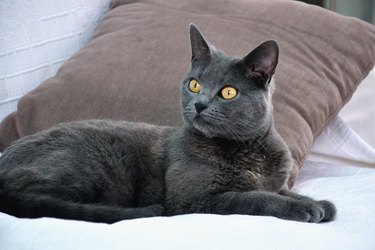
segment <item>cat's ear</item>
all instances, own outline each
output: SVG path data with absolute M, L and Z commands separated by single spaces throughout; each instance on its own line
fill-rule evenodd
M 257 47 L 241 60 L 240 62 L 245 69 L 247 77 L 253 77 L 257 78 L 258 82 L 265 85 L 269 83 L 278 63 L 279 50 L 279 46 L 277 42 L 273 40 L 269 40 L 264 42 Z
M 208 44 L 205 40 L 203 36 L 198 29 L 194 24 L 190 24 L 190 37 L 192 53 L 192 62 L 199 61 L 204 61 L 208 60 L 211 56 L 211 53 L 210 48 Z

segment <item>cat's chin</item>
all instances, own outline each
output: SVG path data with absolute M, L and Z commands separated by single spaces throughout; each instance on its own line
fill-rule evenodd
M 213 130 L 207 127 L 211 126 L 205 121 L 197 119 L 192 120 L 194 121 L 189 122 L 190 127 L 191 127 L 198 132 L 206 137 L 210 138 L 217 137 L 217 134 L 212 131 Z
M 227 138 L 227 136 L 226 135 L 222 133 L 223 129 L 214 124 L 207 120 L 203 117 L 199 116 L 197 116 L 192 119 L 186 119 L 185 117 L 185 122 L 188 126 L 189 127 L 203 136 L 204 136 L 208 138 L 215 138 L 230 139 L 234 139 L 232 138 Z
M 254 138 L 253 134 L 248 134 L 250 135 L 243 134 L 239 135 L 239 133 L 237 138 L 236 138 L 232 136 L 236 134 L 227 133 L 223 133 L 223 128 L 220 128 L 216 127 L 216 132 L 215 129 L 212 124 L 206 121 L 195 119 L 193 121 L 189 122 L 189 127 L 199 133 L 208 138 L 219 138 L 228 140 L 243 141 L 251 140 Z

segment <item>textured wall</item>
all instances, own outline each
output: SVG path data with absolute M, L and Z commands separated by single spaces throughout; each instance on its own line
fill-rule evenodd
M 79 49 L 88 39 L 91 35 L 97 23 L 108 8 L 109 0 L 56 0 L 52 1 L 46 0 L 0 0 L 0 121 L 9 113 L 16 110 L 17 101 L 23 95 L 35 87 L 47 78 L 53 76 L 63 62 Z

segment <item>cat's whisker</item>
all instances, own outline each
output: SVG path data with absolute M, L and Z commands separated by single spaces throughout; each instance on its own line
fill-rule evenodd
M 251 139 L 251 141 L 255 141 L 257 143 L 258 147 L 262 147 L 260 148 L 265 149 L 263 144 L 264 144 L 261 139 L 261 138 L 265 136 L 259 133 L 261 132 L 259 132 L 251 126 L 251 125 L 244 122 L 240 122 L 239 125 L 245 129 L 249 130 L 252 135 L 256 135 Z
M 242 142 L 244 141 L 241 135 L 237 132 L 230 128 L 231 127 L 225 124 L 223 124 L 223 126 L 224 130 L 225 130 L 231 135 L 233 139 L 238 145 L 240 149 L 242 149 L 241 144 L 243 144 Z

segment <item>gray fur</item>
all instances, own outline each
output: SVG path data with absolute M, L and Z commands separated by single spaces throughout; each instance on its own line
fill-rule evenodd
M 319 201 L 287 191 L 286 184 L 292 164 L 290 153 L 285 143 L 274 128 L 272 110 L 272 95 L 274 87 L 272 77 L 278 61 L 278 44 L 274 41 L 266 41 L 242 59 L 229 57 L 208 44 L 195 26 L 191 25 L 190 32 L 192 51 L 192 67 L 181 85 L 183 117 L 184 122 L 181 128 L 163 127 L 140 123 L 100 120 L 65 123 L 48 130 L 20 139 L 5 151 L 0 160 L 0 211 L 22 217 L 40 217 L 44 216 L 111 223 L 119 220 L 153 216 L 199 213 L 263 215 L 305 222 L 320 222 L 333 220 L 336 212 L 334 205 L 327 201 Z M 229 84 L 238 90 L 238 95 L 230 100 L 224 100 L 220 95 L 220 90 Z M 187 88 L 191 79 L 197 79 L 202 86 L 200 93 L 193 93 Z M 204 108 L 198 112 L 197 104 Z

